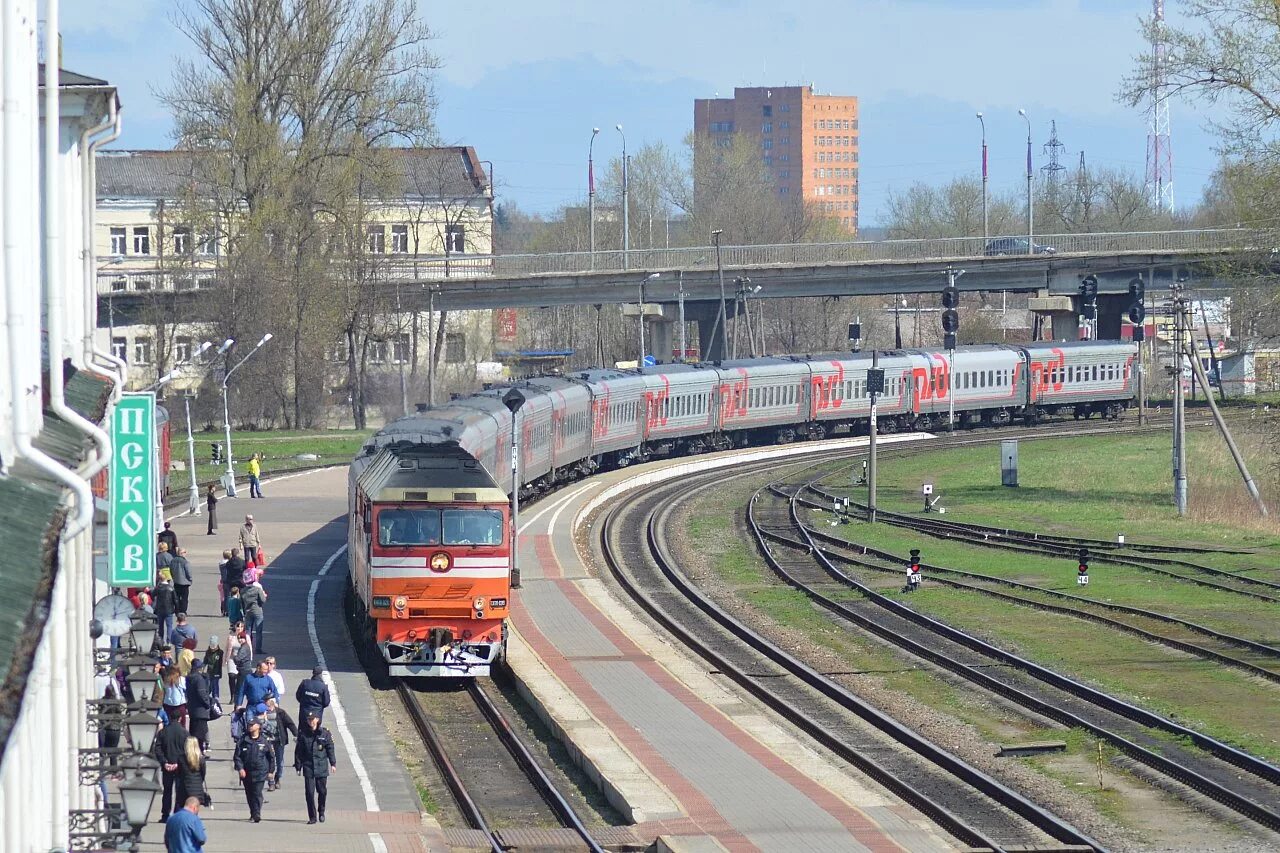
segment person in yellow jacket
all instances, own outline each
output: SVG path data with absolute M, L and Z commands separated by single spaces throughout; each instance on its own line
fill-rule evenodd
M 250 459 L 247 467 L 250 484 L 250 498 L 263 498 L 260 486 L 261 464 L 261 453 L 255 453 Z

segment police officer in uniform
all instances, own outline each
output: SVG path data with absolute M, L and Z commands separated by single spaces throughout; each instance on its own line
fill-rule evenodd
M 305 798 L 309 817 L 308 824 L 315 824 L 318 820 L 324 823 L 327 792 L 327 777 L 336 770 L 336 756 L 333 738 L 328 729 L 321 727 L 319 714 L 311 710 L 304 718 L 304 724 L 298 736 L 295 747 L 294 768 L 305 779 Z
M 329 706 L 331 701 L 329 689 L 323 678 L 324 671 L 322 667 L 314 667 L 310 678 L 302 681 L 298 686 L 295 697 L 299 704 L 299 713 L 298 718 L 305 724 L 309 713 L 315 713 L 322 723 L 324 710 Z
M 249 719 L 246 732 L 237 743 L 234 756 L 234 767 L 243 783 L 251 820 L 256 823 L 261 821 L 261 812 L 264 799 L 264 787 L 268 779 L 275 772 L 275 755 L 274 744 L 263 734 L 261 718 L 255 715 Z

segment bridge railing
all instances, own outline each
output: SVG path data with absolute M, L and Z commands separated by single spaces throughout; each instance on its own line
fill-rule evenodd
M 547 275 L 716 269 L 715 246 L 653 249 L 615 250 L 591 252 L 531 254 L 424 256 L 384 256 L 374 275 L 387 281 L 439 281 L 493 278 L 514 279 Z M 1006 235 L 988 238 L 954 238 L 761 245 L 720 247 L 722 262 L 726 269 L 936 261 L 963 261 L 1001 255 L 1029 255 L 1025 235 Z M 1126 253 L 1179 254 L 1211 254 L 1246 248 L 1254 244 L 1256 231 L 1243 228 L 1166 231 L 1036 235 L 1036 258 L 1043 259 L 1050 250 L 1055 255 L 1093 255 Z M 153 289 L 170 289 L 156 280 L 157 270 L 114 268 L 99 273 L 99 294 L 118 293 L 136 289 L 119 283 L 121 279 L 145 279 Z

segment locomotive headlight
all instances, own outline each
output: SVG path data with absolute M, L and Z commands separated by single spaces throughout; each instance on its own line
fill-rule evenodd
M 402 611 L 406 609 L 407 605 L 407 598 L 404 596 L 396 596 L 394 603 L 395 609 Z
M 485 598 L 482 596 L 477 596 L 474 600 L 473 605 L 474 609 L 478 611 L 483 611 L 485 604 Z
M 430 559 L 429 565 L 432 570 L 438 572 L 444 572 L 449 570 L 451 566 L 451 559 L 449 554 L 445 552 L 436 552 Z

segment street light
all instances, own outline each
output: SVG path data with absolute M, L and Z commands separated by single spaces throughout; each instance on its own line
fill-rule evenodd
M 989 237 L 988 200 L 988 184 L 989 180 L 988 165 L 988 150 L 985 132 L 985 122 L 982 112 L 977 112 L 976 116 L 981 126 L 982 150 L 981 168 L 982 186 L 982 199 L 983 233 L 984 240 Z
M 595 254 L 596 249 L 595 238 L 595 231 L 594 198 L 595 194 L 593 164 L 593 152 L 594 140 L 601 130 L 597 127 L 593 127 L 589 145 L 588 167 L 589 225 L 589 243 L 591 255 L 591 266 L 594 271 L 596 261 Z
M 646 352 L 645 345 L 645 320 L 644 316 L 645 296 L 645 290 L 647 283 L 660 277 L 660 273 L 654 272 L 641 281 L 639 289 L 640 291 L 640 302 L 638 315 L 639 321 L 639 341 L 640 347 L 637 367 L 643 367 Z
M 236 497 L 232 456 L 231 430 L 229 418 L 228 383 L 231 375 L 273 337 L 272 333 L 267 332 L 248 355 L 226 373 L 221 384 L 224 407 L 224 420 L 226 447 L 227 467 L 224 486 L 228 497 L 232 498 Z
M 180 375 L 180 371 L 176 366 L 173 370 L 162 376 L 153 383 L 145 387 L 142 392 L 144 393 L 157 390 L 167 384 Z
M 625 134 L 621 124 L 616 124 L 616 129 L 622 137 L 622 147 L 623 209 L 623 251 L 622 266 L 624 270 L 628 268 L 629 238 L 629 173 Z
M 1027 175 L 1027 220 L 1028 254 L 1034 254 L 1033 227 L 1034 218 L 1033 207 L 1033 180 L 1034 176 L 1032 154 L 1032 139 L 1031 124 L 1025 109 L 1019 109 L 1018 114 L 1023 117 L 1027 125 L 1027 152 L 1026 157 Z
M 517 442 L 518 428 L 517 414 L 527 399 L 517 388 L 511 387 L 502 398 L 503 404 L 508 408 L 511 418 L 510 462 L 511 466 L 511 564 L 510 587 L 515 588 L 521 587 L 521 578 L 518 555 L 519 526 L 518 522 L 519 504 L 519 455 Z
M 194 395 L 189 390 L 184 396 L 188 450 L 189 482 L 189 514 L 200 516 L 200 508 L 199 491 L 196 476 L 196 466 L 193 433 L 191 423 L 190 402 Z M 210 360 L 211 365 L 213 360 L 225 354 L 234 343 L 234 339 L 227 338 Z M 198 360 L 201 355 L 214 345 L 206 340 L 193 356 L 193 361 Z M 198 389 L 208 368 L 197 375 L 194 386 Z

